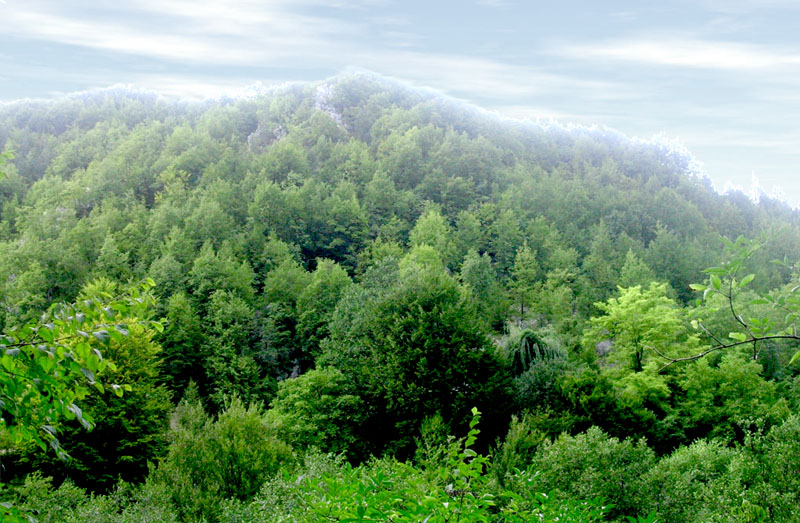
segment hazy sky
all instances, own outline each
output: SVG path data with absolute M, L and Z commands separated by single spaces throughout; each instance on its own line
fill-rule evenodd
M 0 100 L 40 97 L 122 83 L 154 89 L 165 94 L 196 97 L 233 94 L 248 84 L 322 79 L 351 68 L 361 68 L 431 88 L 511 117 L 605 125 L 632 136 L 647 138 L 659 133 L 679 140 L 695 155 L 720 190 L 730 183 L 749 191 L 755 178 L 768 195 L 779 187 L 794 206 L 800 199 L 800 0 L 590 1 L 463 0 L 458 2 L 369 0 L 355 1 L 277 0 L 130 0 L 102 1 L 38 0 L 0 0 Z

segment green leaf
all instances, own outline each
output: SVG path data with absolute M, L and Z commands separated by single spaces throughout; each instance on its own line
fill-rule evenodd
M 109 335 L 108 331 L 104 330 L 100 330 L 92 332 L 92 334 L 95 338 L 104 343 L 108 342 L 109 336 Z
M 710 279 L 712 287 L 716 290 L 719 291 L 721 288 L 721 281 L 718 275 L 712 275 Z
M 733 332 L 729 333 L 728 337 L 737 341 L 743 342 L 747 340 L 747 338 L 746 334 L 739 332 Z
M 707 286 L 699 284 L 690 284 L 689 286 L 692 290 L 700 292 L 706 290 Z
M 721 239 L 724 244 L 728 249 L 732 250 L 736 248 L 734 244 L 731 240 L 726 237 L 722 236 Z
M 740 283 L 740 287 L 743 287 L 747 285 L 752 282 L 755 277 L 755 274 L 749 274 L 742 279 Z
M 96 381 L 94 373 L 90 370 L 86 368 L 82 368 L 81 371 L 85 377 L 86 377 L 90 384 L 94 384 Z
M 37 330 L 38 335 L 47 343 L 53 343 L 54 339 L 54 334 L 52 330 L 46 326 L 42 326 Z
M 110 330 L 109 332 L 108 330 L 108 335 L 111 339 L 112 340 L 118 343 L 123 339 L 123 335 L 119 332 L 116 330 Z

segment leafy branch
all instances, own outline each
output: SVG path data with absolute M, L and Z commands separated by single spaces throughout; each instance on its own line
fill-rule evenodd
M 159 323 L 147 320 L 152 300 L 149 292 L 155 283 L 150 279 L 121 296 L 115 297 L 105 293 L 70 304 L 53 305 L 40 321 L 15 327 L 0 336 L 0 429 L 6 433 L 12 443 L 18 445 L 34 444 L 46 452 L 48 445 L 62 460 L 68 457 L 59 444 L 57 427 L 65 420 L 76 420 L 88 431 L 95 425 L 92 417 L 81 409 L 78 403 L 87 396 L 92 388 L 103 394 L 107 388 L 118 396 L 131 389 L 130 385 L 103 382 L 103 373 L 117 371 L 115 364 L 104 358 L 98 346 L 103 347 L 128 335 L 128 324 L 135 322 L 146 324 L 158 330 L 163 329 Z M 0 504 L 0 515 L 5 520 L 20 520 L 19 511 L 7 504 Z
M 759 358 L 765 342 L 781 340 L 789 340 L 800 341 L 797 331 L 797 322 L 800 317 L 800 285 L 796 285 L 790 289 L 778 289 L 766 294 L 758 294 L 758 298 L 748 301 L 749 305 L 771 305 L 773 309 L 781 310 L 786 314 L 782 325 L 777 327 L 769 317 L 750 317 L 746 319 L 738 308 L 737 299 L 742 293 L 755 279 L 755 274 L 751 273 L 740 278 L 746 263 L 767 241 L 763 238 L 756 240 L 750 240 L 740 236 L 734 242 L 726 238 L 721 239 L 725 243 L 727 258 L 720 266 L 707 268 L 703 272 L 708 275 L 705 283 L 689 285 L 693 290 L 704 294 L 697 304 L 707 303 L 710 296 L 719 295 L 723 297 L 732 318 L 740 328 L 728 334 L 729 341 L 714 333 L 698 319 L 692 320 L 692 326 L 701 331 L 713 342 L 712 346 L 694 355 L 677 358 L 672 358 L 652 348 L 654 352 L 667 362 L 658 370 L 662 371 L 673 364 L 700 359 L 714 352 L 744 345 L 752 345 L 751 356 L 754 361 Z M 774 260 L 774 263 L 791 269 L 787 261 Z M 800 349 L 791 357 L 790 364 L 800 357 Z

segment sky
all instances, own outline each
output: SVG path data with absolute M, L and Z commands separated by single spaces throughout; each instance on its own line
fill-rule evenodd
M 701 164 L 718 191 L 733 187 L 749 193 L 755 188 L 800 207 L 800 25 L 800 0 L 591 1 L 485 0 L 435 1 L 395 0 L 123 0 L 0 0 L 0 101 L 56 97 L 62 94 L 122 84 L 154 90 L 167 96 L 197 98 L 242 94 L 247 86 L 321 80 L 350 70 L 366 70 L 432 89 L 508 117 L 613 128 L 629 136 L 647 139 L 657 136 L 683 144 Z

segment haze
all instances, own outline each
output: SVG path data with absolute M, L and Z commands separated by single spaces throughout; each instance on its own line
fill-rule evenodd
M 794 206 L 800 205 L 800 185 L 794 180 L 800 158 L 796 144 L 800 141 L 800 55 L 797 32 L 800 4 L 790 1 L 740 1 L 659 2 L 644 6 L 637 2 L 520 2 L 488 0 L 470 2 L 316 1 L 169 1 L 93 2 L 0 0 L 0 101 L 45 97 L 122 83 L 152 89 L 169 96 L 197 98 L 237 94 L 256 81 L 266 84 L 303 80 L 319 80 L 351 68 L 365 69 L 433 89 L 510 117 L 607 126 L 644 139 L 658 134 L 681 142 L 695 155 L 719 191 L 729 187 L 781 196 Z

